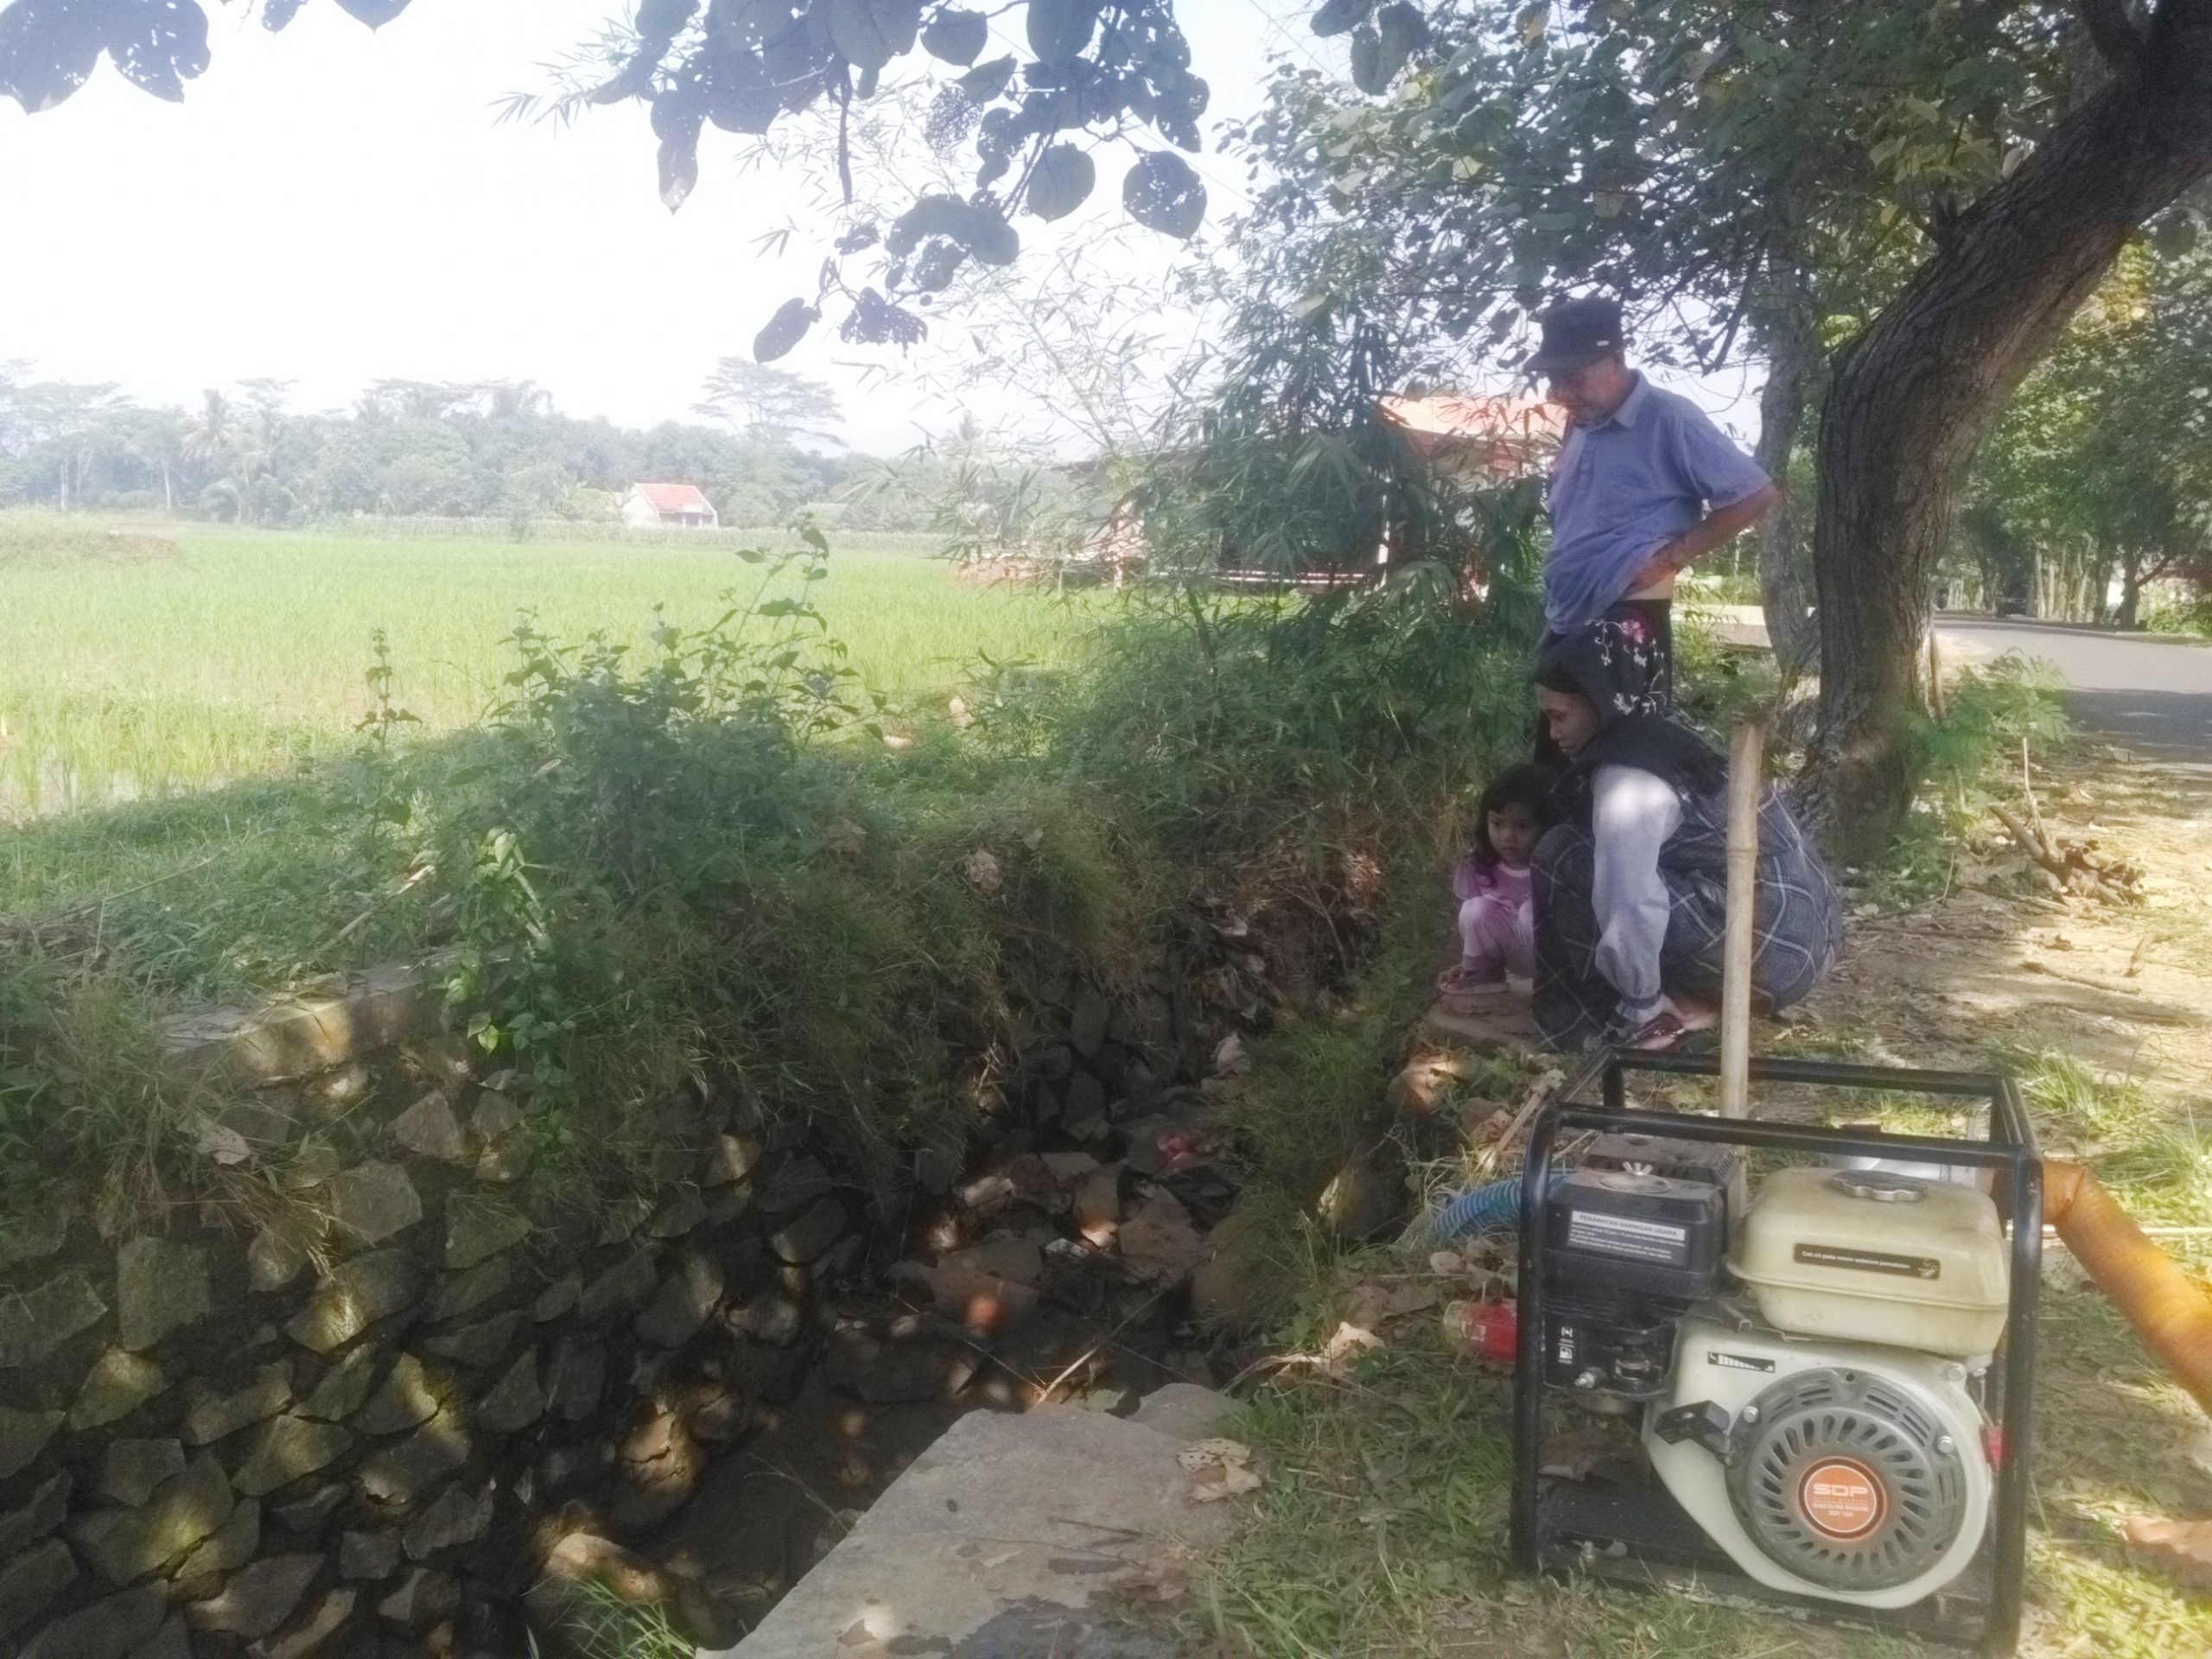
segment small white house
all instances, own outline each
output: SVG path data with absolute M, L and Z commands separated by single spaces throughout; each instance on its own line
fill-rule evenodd
M 624 524 L 633 528 L 677 528 L 710 529 L 719 527 L 716 510 L 699 489 L 690 483 L 635 482 L 620 506 Z

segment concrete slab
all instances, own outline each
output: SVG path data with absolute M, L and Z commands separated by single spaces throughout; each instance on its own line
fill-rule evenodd
M 1128 1421 L 1167 1436 L 1179 1446 L 1219 1433 L 1221 1421 L 1230 1408 L 1231 1401 L 1216 1390 L 1185 1382 L 1169 1383 L 1144 1397 Z
M 1207 1422 L 1193 1389 L 1163 1403 L 1150 1425 L 1069 1406 L 1040 1408 L 1020 1415 L 977 1411 L 961 1418 L 904 1471 L 849 1534 L 734 1649 L 701 1650 L 698 1659 L 889 1659 L 893 1655 L 930 1654 L 946 1659 L 1031 1659 L 1047 1653 L 1070 1659 L 1171 1659 L 1175 1648 L 1166 1634 L 1132 1627 L 1113 1604 L 1112 1587 L 1126 1569 L 1159 1560 L 1179 1546 L 1217 1539 L 1231 1523 L 1237 1500 L 1203 1506 L 1190 1502 L 1191 1480 L 1175 1459 L 1192 1422 Z

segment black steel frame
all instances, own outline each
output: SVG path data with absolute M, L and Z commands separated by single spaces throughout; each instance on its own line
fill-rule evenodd
M 1752 1062 L 1751 1081 L 1985 1100 L 1989 1109 L 1986 1141 L 1656 1112 L 1626 1105 L 1627 1073 L 1717 1077 L 1713 1057 L 1609 1052 L 1593 1056 L 1538 1114 L 1531 1127 L 1522 1187 L 1514 1405 L 1516 1437 L 1510 1522 L 1514 1563 L 1523 1572 L 1585 1572 L 1654 1585 L 1685 1569 L 1708 1586 L 1845 1623 L 1910 1631 L 2002 1659 L 2014 1651 L 2021 1618 L 2042 1226 L 2041 1166 L 2031 1124 L 2013 1080 L 1999 1076 L 1780 1059 Z M 1546 1391 L 1542 1378 L 1547 1192 L 1556 1147 L 1563 1137 L 1586 1131 L 1637 1132 L 1772 1152 L 1900 1159 L 1997 1171 L 1996 1198 L 2012 1230 L 2009 1319 L 1997 1366 L 2003 1446 L 1989 1535 L 1969 1578 L 1980 1574 L 1981 1595 L 1942 1592 L 1913 1607 L 1887 1611 L 1777 1592 L 1741 1575 L 1717 1548 L 1681 1546 L 1686 1522 L 1660 1487 L 1649 1488 L 1649 1498 L 1667 1510 L 1640 1540 L 1626 1535 L 1640 1493 L 1584 1503 L 1571 1515 L 1573 1482 L 1548 1491 L 1540 1475 Z M 1607 1535 L 1627 1552 L 1587 1547 L 1610 1519 L 1624 1523 Z M 1601 1105 L 1579 1100 L 1594 1084 L 1603 1090 Z

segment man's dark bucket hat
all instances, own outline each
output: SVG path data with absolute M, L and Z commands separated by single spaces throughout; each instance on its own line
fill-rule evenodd
M 1611 299 L 1593 296 L 1564 301 L 1541 315 L 1541 338 L 1539 349 L 1526 360 L 1527 372 L 1540 375 L 1573 370 L 1595 362 L 1624 347 L 1624 337 L 1620 305 Z

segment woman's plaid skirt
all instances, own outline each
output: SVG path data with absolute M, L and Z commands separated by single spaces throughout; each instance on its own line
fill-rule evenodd
M 1548 1048 L 1579 1052 L 1622 1038 L 1619 995 L 1595 966 L 1599 929 L 1592 906 L 1594 845 L 1588 830 L 1561 824 L 1546 834 L 1533 858 L 1536 929 L 1535 1020 Z M 1835 884 L 1780 789 L 1769 787 L 1760 810 L 1760 852 L 1755 882 L 1752 1002 L 1757 1012 L 1772 1014 L 1801 1001 L 1821 982 L 1840 953 L 1843 910 Z M 1663 988 L 1713 1003 L 1720 997 L 1726 893 L 1726 791 L 1715 790 L 1684 796 L 1684 823 L 1662 851 L 1660 868 L 1671 899 L 1671 910 L 1662 958 Z

